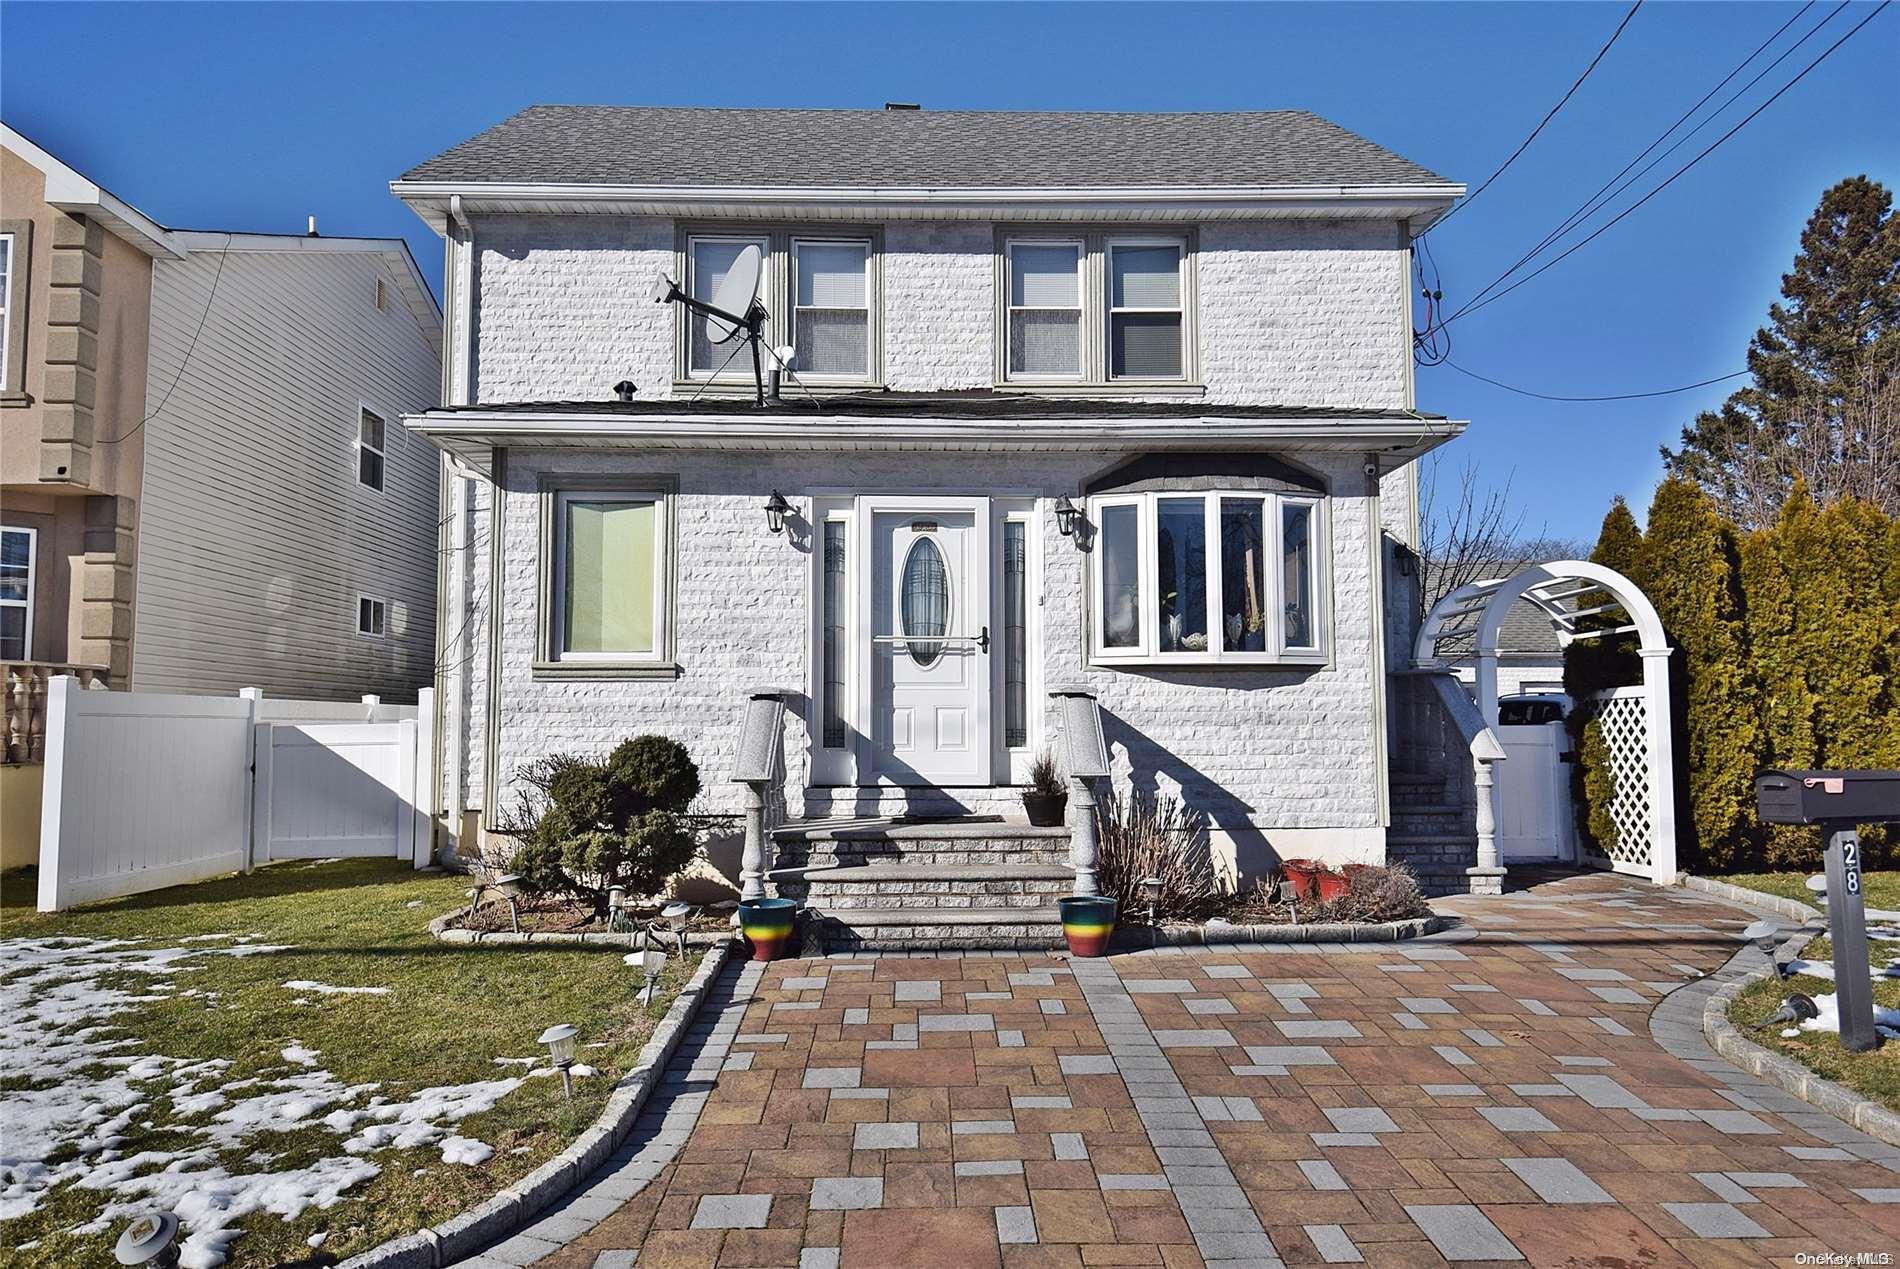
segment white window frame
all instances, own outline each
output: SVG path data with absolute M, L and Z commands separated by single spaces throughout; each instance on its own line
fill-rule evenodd
M 753 233 L 691 233 L 686 236 L 682 291 L 689 296 L 695 295 L 695 278 L 697 266 L 697 245 L 705 243 L 734 243 L 759 246 L 761 254 L 761 278 L 757 297 L 768 309 L 767 343 L 771 343 L 770 324 L 777 317 L 773 310 L 774 284 L 771 234 L 764 232 Z M 743 353 L 733 358 L 722 372 L 715 365 L 700 369 L 692 365 L 694 324 L 705 321 L 704 315 L 682 307 L 685 316 L 683 358 L 685 378 L 695 381 L 725 382 L 743 379 L 749 383 L 752 376 L 750 356 Z M 734 341 L 711 345 L 715 350 L 728 348 L 742 337 L 734 336 Z M 725 359 L 715 356 L 715 362 Z
M 1009 237 L 1005 242 L 1003 313 L 1004 317 L 1002 370 L 1007 381 L 1015 383 L 1081 383 L 1087 379 L 1087 352 L 1091 339 L 1086 280 L 1088 253 L 1086 241 L 1080 237 L 1023 235 Z M 1074 310 L 1077 324 L 1077 364 L 1074 372 L 1067 374 L 1034 374 L 1013 372 L 1012 316 L 1015 311 L 1046 311 L 1048 306 L 1019 306 L 1014 303 L 1014 260 L 1017 247 L 1058 247 L 1074 247 L 1076 254 Z
M 1180 383 L 1187 379 L 1191 354 L 1188 326 L 1189 281 L 1187 273 L 1188 243 L 1179 236 L 1116 236 L 1105 239 L 1102 303 L 1101 336 L 1104 379 L 1117 383 Z M 1116 375 L 1113 362 L 1113 318 L 1119 314 L 1170 313 L 1180 320 L 1180 372 L 1174 375 L 1158 376 Z M 1172 248 L 1177 254 L 1177 305 L 1171 308 L 1114 306 L 1114 254 L 1119 249 L 1151 249 L 1159 247 Z
M 670 578 L 671 495 L 669 490 L 625 487 L 597 488 L 566 486 L 553 489 L 551 541 L 546 544 L 549 566 L 548 609 L 545 660 L 564 665 L 660 666 L 669 664 L 671 633 L 668 625 Z M 654 505 L 655 509 L 652 618 L 653 646 L 648 649 L 619 649 L 596 652 L 575 652 L 564 647 L 566 507 L 574 502 L 618 502 Z
M 1024 784 L 1042 743 L 1043 687 L 1041 608 L 1039 597 L 1043 594 L 1042 519 L 1036 498 L 1000 495 L 992 500 L 992 549 L 995 556 L 991 568 L 993 592 L 991 606 L 995 654 L 991 656 L 993 679 L 991 687 L 993 706 L 994 767 L 1007 770 L 1010 784 Z M 1006 633 L 1005 573 L 1003 556 L 1006 540 L 1005 526 L 1014 523 L 1023 524 L 1026 559 L 1024 579 L 1025 741 L 1019 746 L 1007 745 L 1006 661 L 1004 657 Z
M 389 606 L 386 600 L 359 592 L 356 597 L 356 631 L 358 636 L 364 638 L 381 639 L 386 637 L 388 632 L 388 616 Z M 373 628 L 367 630 L 364 626 L 364 607 L 367 603 L 370 607 Z
M 38 560 L 37 543 L 37 528 L 7 525 L 0 528 L 4 533 L 25 535 L 28 541 L 27 560 L 27 582 L 24 600 L 0 599 L 0 607 L 22 607 L 24 611 L 22 647 L 20 661 L 33 661 L 35 586 Z
M 18 272 L 16 255 L 17 239 L 15 233 L 0 233 L 0 244 L 4 244 L 6 256 L 6 267 L 4 279 L 0 281 L 0 390 L 15 390 L 21 386 L 8 382 L 11 326 L 13 311 L 13 298 L 14 280 Z
M 389 448 L 390 420 L 387 412 L 367 402 L 359 400 L 355 423 L 355 437 L 352 449 L 352 460 L 355 466 L 355 481 L 359 487 L 380 495 L 386 492 L 389 479 Z M 368 444 L 363 438 L 364 414 L 372 415 L 381 423 L 383 434 L 383 445 L 379 447 Z M 374 485 L 363 479 L 362 453 L 366 451 L 375 454 L 379 460 L 379 481 Z
M 1201 491 L 1151 491 L 1090 496 L 1086 510 L 1095 540 L 1089 553 L 1088 646 L 1092 665 L 1272 665 L 1325 666 L 1330 660 L 1332 609 L 1330 601 L 1330 532 L 1328 500 L 1321 495 L 1231 488 Z M 1208 648 L 1204 651 L 1159 651 L 1158 503 L 1163 499 L 1202 498 L 1209 570 L 1206 581 Z M 1263 502 L 1266 635 L 1264 650 L 1250 652 L 1224 651 L 1220 511 L 1222 500 Z M 1105 647 L 1104 581 L 1105 545 L 1098 534 L 1104 509 L 1130 505 L 1138 507 L 1138 641 L 1134 648 Z M 1285 643 L 1282 507 L 1289 504 L 1312 506 L 1311 546 L 1314 646 L 1290 647 Z
M 863 253 L 863 307 L 866 317 L 865 324 L 864 371 L 859 374 L 830 373 L 808 370 L 795 371 L 798 380 L 821 384 L 867 384 L 875 381 L 878 343 L 877 323 L 878 319 L 873 274 L 877 248 L 869 237 L 803 235 L 790 238 L 788 275 L 789 342 L 796 352 L 799 346 L 800 331 L 798 295 L 798 253 L 802 246 L 855 247 Z

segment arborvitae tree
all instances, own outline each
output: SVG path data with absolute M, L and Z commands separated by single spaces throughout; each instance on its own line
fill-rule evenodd
M 1607 761 L 1608 752 L 1597 727 L 1594 751 L 1587 740 L 1593 715 L 1584 704 L 1598 691 L 1640 681 L 1641 669 L 1634 639 L 1628 635 L 1604 635 L 1571 643 L 1564 653 L 1564 690 L 1578 706 L 1572 710 L 1565 726 L 1578 761 L 1570 766 L 1572 804 L 1577 833 L 1583 843 L 1604 848 L 1610 843 L 1598 833 L 1601 826 L 1609 823 L 1607 800 L 1598 806 L 1600 790 L 1613 790 L 1613 779 L 1606 766 L 1597 771 L 1593 764 Z M 1590 561 L 1612 569 L 1636 581 L 1642 571 L 1643 537 L 1624 499 L 1618 495 L 1604 519 Z M 1579 621 L 1585 629 L 1607 629 L 1626 622 L 1620 614 L 1601 614 Z M 1578 608 L 1591 608 L 1610 602 L 1608 592 L 1592 591 L 1578 597 Z
M 1752 529 L 1770 524 L 1800 477 L 1824 505 L 1846 494 L 1872 501 L 1890 516 L 1900 515 L 1900 219 L 1892 214 L 1890 193 L 1878 183 L 1860 175 L 1828 189 L 1801 236 L 1799 253 L 1782 281 L 1782 301 L 1772 305 L 1747 354 L 1753 381 L 1683 431 L 1681 449 L 1661 451 L 1671 475 L 1700 482 L 1734 522 Z
M 1794 638 L 1794 580 L 1782 558 L 1789 525 L 1802 526 L 1814 520 L 1815 509 L 1804 487 L 1796 487 L 1775 526 L 1750 533 L 1742 544 L 1742 578 L 1746 601 L 1745 626 L 1757 707 L 1757 762 L 1761 769 L 1800 769 L 1813 766 L 1812 699 Z M 1817 849 L 1812 830 L 1763 825 L 1753 834 L 1771 867 L 1794 867 L 1810 863 Z
M 1686 734 L 1677 740 L 1678 761 L 1686 763 L 1693 848 L 1705 868 L 1731 866 L 1752 814 L 1756 753 L 1754 693 L 1747 670 L 1736 535 L 1696 484 L 1671 478 L 1660 485 L 1651 506 L 1644 541 L 1644 586 L 1678 652 L 1671 669 L 1682 676 Z

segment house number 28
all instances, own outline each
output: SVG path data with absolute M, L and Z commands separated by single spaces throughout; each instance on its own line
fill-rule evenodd
M 1842 844 L 1844 885 L 1849 894 L 1859 894 L 1861 890 L 1861 874 L 1857 834 L 1847 834 Z

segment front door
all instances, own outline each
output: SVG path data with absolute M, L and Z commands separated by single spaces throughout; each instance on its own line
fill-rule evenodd
M 869 752 L 871 775 L 879 783 L 946 786 L 987 784 L 991 777 L 989 702 L 992 639 L 989 606 L 989 516 L 983 499 L 943 499 L 892 504 L 879 500 L 869 508 L 870 551 Z

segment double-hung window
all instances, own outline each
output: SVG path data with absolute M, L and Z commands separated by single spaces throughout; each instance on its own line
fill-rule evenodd
M 1192 258 L 1192 235 L 1114 236 L 1097 232 L 1045 236 L 1025 231 L 1001 238 L 999 384 L 1031 388 L 1125 385 L 1139 389 L 1199 391 L 1191 381 L 1194 366 Z
M 654 670 L 670 665 L 670 479 L 630 484 L 577 477 L 543 478 L 542 622 L 538 666 L 547 671 Z
M 1006 338 L 1008 377 L 1013 380 L 1080 380 L 1083 375 L 1083 243 L 1078 241 L 1011 241 L 1006 248 L 1008 297 Z
M 1317 495 L 1239 489 L 1230 491 L 1152 492 L 1103 495 L 1090 500 L 1095 539 L 1091 553 L 1091 654 L 1096 663 L 1323 663 L 1326 658 L 1323 504 Z
M 379 492 L 384 489 L 386 460 L 386 421 L 382 416 L 362 405 L 359 409 L 359 434 L 356 445 L 357 455 L 357 479 L 361 485 Z
M 721 283 L 732 270 L 747 247 L 756 247 L 762 259 L 761 281 L 757 298 L 764 301 L 768 296 L 770 241 L 764 236 L 707 236 L 689 237 L 687 245 L 687 292 L 702 302 L 712 304 Z M 711 319 L 699 313 L 688 313 L 688 372 L 693 377 L 708 377 L 725 373 L 750 372 L 750 363 L 743 351 L 743 335 L 734 335 L 720 343 L 723 330 L 711 324 Z M 735 311 L 735 316 L 744 316 L 743 311 Z
M 32 645 L 34 574 L 36 559 L 37 532 L 28 528 L 7 527 L 0 530 L 0 660 L 22 661 L 31 659 Z
M 864 379 L 871 363 L 870 347 L 871 329 L 870 243 L 863 241 L 829 241 L 794 238 L 791 245 L 795 286 L 792 330 L 793 368 L 801 374 L 819 378 Z

